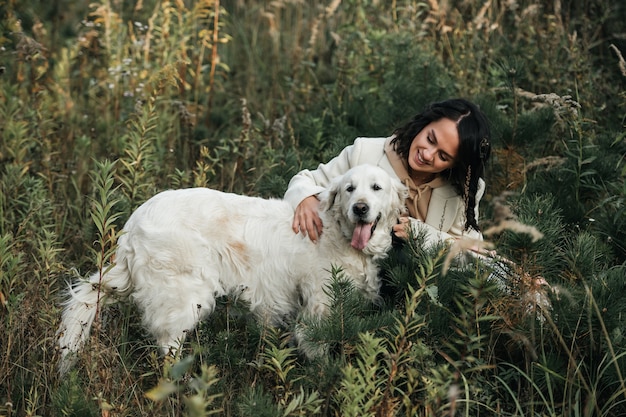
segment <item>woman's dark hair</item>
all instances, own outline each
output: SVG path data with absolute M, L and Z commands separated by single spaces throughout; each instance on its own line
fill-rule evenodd
M 452 99 L 444 101 L 432 103 L 403 126 L 398 128 L 394 132 L 394 138 L 391 143 L 398 154 L 404 159 L 408 160 L 410 146 L 417 135 L 430 123 L 446 118 L 456 122 L 460 141 L 458 153 L 453 167 L 441 173 L 443 178 L 447 178 L 464 200 L 466 217 L 465 231 L 470 227 L 479 231 L 475 212 L 476 196 L 480 178 L 484 176 L 485 166 L 491 151 L 489 122 L 486 117 L 476 104 L 464 99 Z

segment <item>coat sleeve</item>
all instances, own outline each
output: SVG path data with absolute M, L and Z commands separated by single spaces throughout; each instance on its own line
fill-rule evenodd
M 357 138 L 353 144 L 348 146 L 342 150 L 340 154 L 326 163 L 322 163 L 314 170 L 302 170 L 291 179 L 284 196 L 284 200 L 288 201 L 292 206 L 295 209 L 304 198 L 318 194 L 326 189 L 334 178 L 343 174 L 353 167 L 362 163 L 366 162 L 363 154 L 367 144 L 372 142 L 370 138 Z

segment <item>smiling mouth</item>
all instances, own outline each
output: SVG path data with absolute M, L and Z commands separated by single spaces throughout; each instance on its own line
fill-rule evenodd
M 427 163 L 423 158 L 421 152 L 418 151 L 417 155 L 417 159 L 418 163 L 423 165 L 427 165 Z

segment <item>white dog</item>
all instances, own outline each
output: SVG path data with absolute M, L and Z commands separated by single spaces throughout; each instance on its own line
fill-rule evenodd
M 380 285 L 376 261 L 384 257 L 391 246 L 391 230 L 404 206 L 406 187 L 377 166 L 361 165 L 335 179 L 327 190 L 320 195 L 320 214 L 324 226 L 322 236 L 316 244 L 291 229 L 294 209 L 286 201 L 229 194 L 205 188 L 196 188 L 162 192 L 148 200 L 131 215 L 118 242 L 115 263 L 100 279 L 100 272 L 74 285 L 65 306 L 58 334 L 62 357 L 60 368 L 63 373 L 72 365 L 68 354 L 77 352 L 86 341 L 97 311 L 97 304 L 108 304 L 130 296 L 140 308 L 144 324 L 165 352 L 178 347 L 186 333 L 214 310 L 216 298 L 235 291 L 265 323 L 275 324 L 298 311 L 316 316 L 326 314 L 328 297 L 324 290 L 330 279 L 332 266 L 341 268 L 344 274 L 370 298 L 376 299 Z

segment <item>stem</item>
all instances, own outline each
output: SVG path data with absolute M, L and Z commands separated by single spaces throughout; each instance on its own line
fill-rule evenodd
M 215 9 L 214 13 L 213 30 L 212 51 L 211 60 L 211 67 L 209 77 L 209 92 L 207 108 L 207 113 L 205 122 L 208 127 L 210 124 L 210 118 L 212 107 L 214 82 L 218 52 L 219 34 L 219 13 L 220 5 L 219 0 L 214 0 L 214 5 Z

